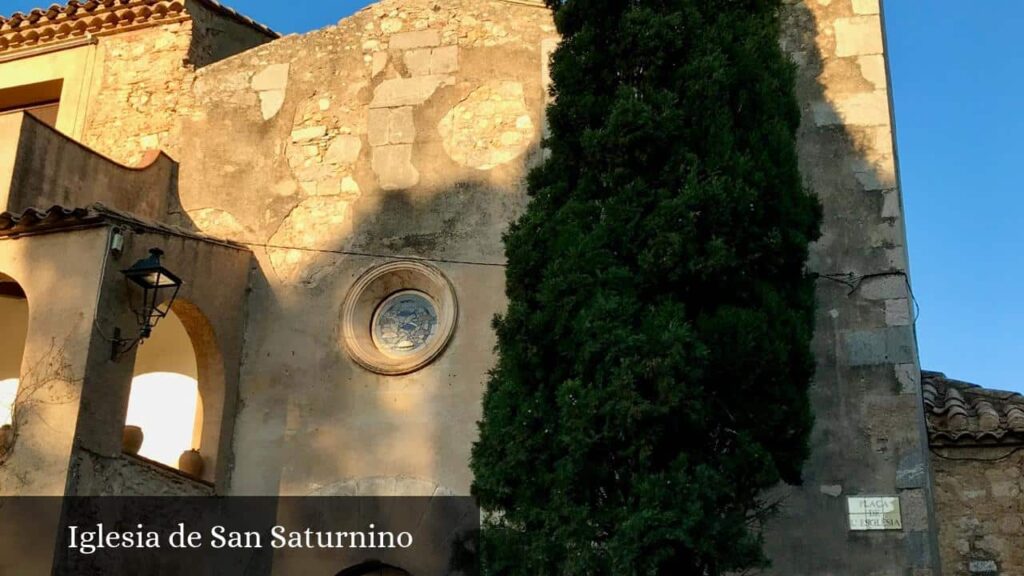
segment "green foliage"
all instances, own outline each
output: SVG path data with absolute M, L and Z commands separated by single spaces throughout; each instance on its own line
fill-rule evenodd
M 716 575 L 765 564 L 756 521 L 764 511 L 763 491 L 781 480 L 798 483 L 812 421 L 806 389 L 812 376 L 813 286 L 804 269 L 808 246 L 818 235 L 821 208 L 802 184 L 794 145 L 800 115 L 793 92 L 794 70 L 779 48 L 778 0 L 550 0 L 563 41 L 551 63 L 556 103 L 549 108 L 551 158 L 530 174 L 531 204 L 506 235 L 508 311 L 496 321 L 499 358 L 488 383 L 479 440 L 473 449 L 474 492 L 484 509 L 498 513 L 486 532 L 486 573 L 531 575 Z

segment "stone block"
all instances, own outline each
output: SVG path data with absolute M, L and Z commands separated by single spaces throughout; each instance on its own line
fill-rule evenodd
M 376 174 L 381 188 L 385 190 L 395 190 L 413 187 L 419 182 L 420 175 L 412 163 L 412 145 L 408 144 L 375 146 L 372 155 L 371 167 Z
M 269 120 L 275 116 L 280 110 L 284 102 L 285 94 L 284 90 L 272 90 L 268 91 L 263 91 L 258 93 L 261 107 L 261 114 L 264 120 Z
M 380 109 L 370 109 L 368 119 L 368 134 L 371 146 L 381 146 L 389 144 L 410 144 L 414 142 L 416 133 L 413 110 L 410 106 L 396 108 Z
M 388 130 L 390 110 L 385 107 L 380 109 L 370 109 L 368 115 L 367 127 L 368 135 L 368 139 L 371 146 L 380 146 L 388 144 Z
M 256 91 L 278 90 L 282 90 L 286 88 L 288 80 L 289 68 L 289 64 L 274 64 L 266 67 L 252 77 L 251 84 L 252 89 Z
M 454 84 L 454 77 L 442 75 L 430 75 L 410 78 L 405 78 L 386 80 L 377 87 L 374 93 L 374 97 L 370 104 L 370 108 L 381 108 L 418 105 L 430 98 L 439 87 Z
M 926 484 L 927 478 L 925 464 L 923 454 L 918 450 L 913 450 L 901 457 L 896 474 L 896 487 L 899 489 L 909 489 L 924 488 Z
M 342 195 L 354 197 L 358 197 L 361 192 L 359 185 L 351 176 L 345 176 L 340 183 L 340 191 Z
M 923 489 L 909 489 L 901 492 L 900 497 L 901 512 L 904 530 L 908 532 L 920 532 L 926 534 L 929 528 L 928 513 L 927 495 Z
M 885 310 L 886 324 L 890 326 L 902 326 L 911 324 L 911 320 L 910 303 L 909 299 L 903 298 L 891 299 L 885 300 Z
M 894 366 L 894 370 L 896 378 L 900 385 L 900 392 L 903 394 L 916 394 L 920 388 L 920 370 L 917 364 L 910 363 L 898 364 Z
M 439 46 L 441 41 L 440 35 L 437 30 L 421 30 L 394 34 L 390 37 L 389 44 L 390 48 L 396 50 L 406 50 L 416 48 Z
M 855 156 L 848 159 L 849 168 L 864 190 L 871 191 L 896 187 L 894 170 L 892 168 L 892 160 L 889 158 L 872 161 L 861 156 Z
M 426 48 L 406 51 L 403 56 L 404 63 L 409 73 L 413 76 L 426 76 L 431 74 L 430 69 L 431 54 L 432 49 Z
M 901 215 L 899 191 L 895 189 L 883 190 L 883 203 L 881 215 L 882 219 L 898 219 Z
M 906 280 L 903 275 L 895 273 L 891 275 L 878 276 L 865 279 L 860 286 L 859 292 L 862 297 L 869 300 L 882 300 L 898 298 L 907 298 L 908 292 Z
M 414 142 L 416 133 L 413 111 L 413 107 L 402 107 L 389 110 L 388 127 L 388 142 L 391 144 L 406 144 Z
M 879 6 L 879 0 L 852 0 L 853 10 L 856 15 L 872 15 L 879 14 L 880 11 Z
M 913 331 L 906 326 L 855 331 L 844 331 L 840 333 L 845 359 L 848 365 L 853 366 L 912 363 L 916 362 L 916 349 Z
M 880 19 L 878 15 L 869 15 L 835 19 L 834 26 L 836 45 L 836 57 L 844 57 L 883 53 L 883 45 Z
M 446 46 L 433 49 L 431 52 L 430 69 L 430 74 L 448 74 L 456 72 L 459 67 L 459 50 L 457 46 Z
M 890 121 L 888 93 L 883 90 L 863 93 L 836 96 L 831 103 L 835 113 L 842 120 L 838 122 L 831 121 L 823 123 L 818 121 L 818 114 L 815 115 L 816 124 L 820 125 L 835 124 L 844 124 L 854 126 L 888 126 Z
M 291 134 L 291 138 L 293 142 L 299 142 L 312 140 L 326 136 L 326 126 L 314 126 L 310 127 L 293 130 Z
M 362 145 L 362 141 L 358 136 L 350 135 L 339 135 L 331 144 L 327 150 L 324 159 L 326 163 L 333 164 L 354 164 L 358 159 Z
M 883 90 L 887 88 L 887 74 L 884 56 L 880 54 L 862 56 L 858 57 L 857 60 L 862 76 L 873 85 L 876 90 Z
M 384 33 L 391 34 L 398 32 L 404 27 L 404 22 L 400 18 L 388 17 L 381 20 L 381 29 Z

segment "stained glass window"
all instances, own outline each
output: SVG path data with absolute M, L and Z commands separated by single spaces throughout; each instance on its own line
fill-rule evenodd
M 389 297 L 378 307 L 373 320 L 373 338 L 375 343 L 383 352 L 393 355 L 406 355 L 414 353 L 424 348 L 436 333 L 438 321 L 437 313 L 434 303 L 422 292 L 410 290 L 396 293 Z

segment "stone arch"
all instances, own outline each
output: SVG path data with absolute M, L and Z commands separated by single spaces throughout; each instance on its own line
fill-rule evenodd
M 154 334 L 168 326 L 164 323 L 177 322 L 183 328 L 190 347 L 192 365 L 178 363 L 166 371 L 194 378 L 197 395 L 194 416 L 191 422 L 191 448 L 198 450 L 202 458 L 203 464 L 199 479 L 213 482 L 221 460 L 227 452 L 228 447 L 222 437 L 222 429 L 226 404 L 226 382 L 224 360 L 215 332 L 209 320 L 197 305 L 180 298 L 171 303 L 170 313 L 154 330 Z M 141 352 L 136 355 L 135 377 L 139 377 L 160 372 L 151 370 L 154 366 L 148 364 Z M 179 343 L 175 354 L 184 354 Z M 171 465 L 175 462 L 164 462 Z
M 205 314 L 197 306 L 186 300 L 177 299 L 170 308 L 182 322 L 190 338 L 195 353 L 201 421 L 201 427 L 196 434 L 197 447 L 202 455 L 205 464 L 202 478 L 213 482 L 215 471 L 220 468 L 220 460 L 226 457 L 229 447 L 227 443 L 231 440 L 222 438 L 222 429 L 224 422 L 227 399 L 225 369 L 223 357 L 214 329 Z
M 29 305 L 27 295 L 19 282 L 10 276 L 0 272 L 0 342 L 4 342 L 0 347 L 0 427 L 13 424 L 15 406 L 23 369 L 23 359 L 29 324 Z M 6 451 L 7 433 L 0 433 L 0 456 Z

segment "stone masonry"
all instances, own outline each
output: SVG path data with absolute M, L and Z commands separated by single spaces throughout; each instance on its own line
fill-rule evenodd
M 178 161 L 176 197 L 165 202 L 167 223 L 242 243 L 254 251 L 247 291 L 222 297 L 245 303 L 246 317 L 229 483 L 220 490 L 227 494 L 466 494 L 472 482 L 468 464 L 486 374 L 493 364 L 492 318 L 505 307 L 502 233 L 528 202 L 524 176 L 543 157 L 549 57 L 558 40 L 549 10 L 534 0 L 384 0 L 319 31 L 273 40 L 253 26 L 217 23 L 198 0 L 186 1 L 193 17 L 100 38 L 82 142 L 120 162 L 136 164 L 157 147 Z M 971 509 L 963 520 L 936 522 L 902 208 L 897 172 L 879 0 L 784 0 L 781 44 L 797 65 L 797 90 L 802 117 L 798 143 L 802 173 L 825 207 L 823 235 L 813 248 L 809 268 L 819 276 L 815 348 L 818 365 L 811 395 L 817 419 L 803 486 L 778 488 L 781 515 L 767 525 L 766 543 L 775 575 L 937 576 L 940 537 L 950 574 L 1018 574 L 1019 454 L 989 466 L 935 458 L 939 511 Z M 458 300 L 458 323 L 443 353 L 419 371 L 391 377 L 365 370 L 345 353 L 339 323 L 347 293 L 368 268 L 398 259 L 427 259 L 450 280 Z M 902 529 L 867 533 L 849 530 L 846 498 L 861 495 L 898 497 L 902 511 Z M 146 490 L 146 484 L 118 484 L 119 471 L 81 463 L 98 490 Z
M 945 576 L 1024 576 L 1024 466 L 1024 449 L 1020 446 L 1007 446 L 938 449 L 933 459 L 936 508 L 940 519 L 939 542 Z

